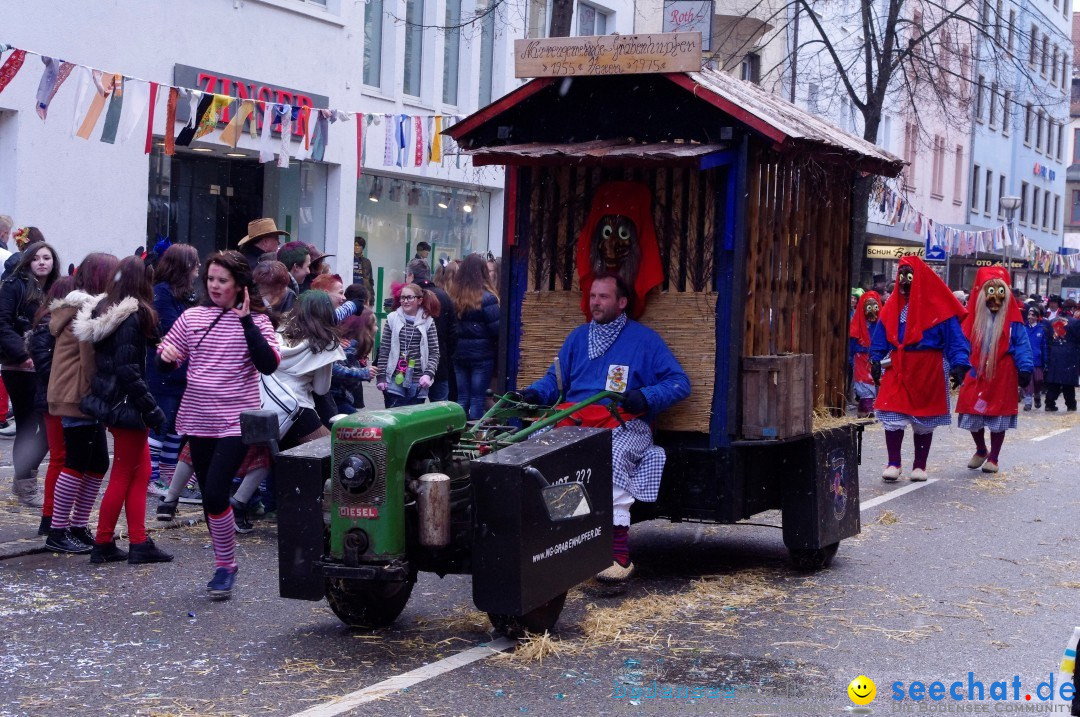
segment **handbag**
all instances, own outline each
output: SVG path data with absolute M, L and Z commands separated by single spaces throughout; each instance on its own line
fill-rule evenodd
M 262 409 L 272 411 L 276 414 L 279 427 L 279 438 L 286 435 L 298 418 L 302 409 L 297 398 L 289 387 L 284 384 L 273 374 L 260 374 L 260 397 Z

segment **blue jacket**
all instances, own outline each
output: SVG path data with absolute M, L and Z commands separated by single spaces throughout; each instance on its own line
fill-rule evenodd
M 611 366 L 625 366 L 626 390 L 641 389 L 649 406 L 648 417 L 650 421 L 660 412 L 690 395 L 691 387 L 688 377 L 661 337 L 655 331 L 629 319 L 620 334 L 604 354 L 593 360 L 588 359 L 588 324 L 577 327 L 569 335 L 558 353 L 564 384 L 564 400 L 568 402 L 581 401 L 605 389 Z M 558 397 L 559 389 L 553 364 L 544 376 L 529 387 L 539 393 L 541 402 L 551 405 Z
M 178 397 L 182 395 L 186 385 L 187 362 L 166 374 L 157 370 L 156 342 L 152 342 L 147 348 L 146 373 L 146 381 L 154 397 L 167 395 Z M 154 297 L 153 306 L 159 317 L 158 336 L 165 336 L 183 311 L 191 305 L 177 300 L 173 295 L 171 287 L 165 281 L 154 284 Z
M 906 348 L 907 351 L 928 350 L 941 350 L 951 366 L 970 366 L 970 347 L 959 322 L 954 316 L 946 321 L 936 325 L 925 331 L 920 341 Z M 873 332 L 870 349 L 870 361 L 880 361 L 890 352 L 896 348 L 889 342 L 883 322 L 879 321 Z M 902 322 L 899 327 L 899 341 L 903 341 L 906 325 Z
M 1046 365 L 1048 357 L 1047 337 L 1048 333 L 1048 326 L 1047 322 L 1040 320 L 1033 326 L 1025 325 L 1032 354 L 1033 364 L 1034 368 L 1041 368 Z
M 1051 383 L 1072 386 L 1080 385 L 1080 321 L 1059 315 L 1055 320 L 1050 322 L 1051 328 L 1048 334 L 1048 359 L 1044 376 L 1046 383 Z
M 456 348 L 453 353 L 453 359 L 471 361 L 494 360 L 497 350 L 500 319 L 500 308 L 497 298 L 491 293 L 485 290 L 482 295 L 481 308 L 462 312 L 459 311 Z

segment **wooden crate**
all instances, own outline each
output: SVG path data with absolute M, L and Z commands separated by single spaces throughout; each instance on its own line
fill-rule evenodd
M 813 402 L 813 356 L 809 354 L 776 355 L 743 357 L 742 362 L 742 422 L 740 435 L 747 440 L 770 440 L 791 438 L 811 433 Z

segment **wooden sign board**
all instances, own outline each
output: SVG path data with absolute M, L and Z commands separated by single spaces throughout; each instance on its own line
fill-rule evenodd
M 701 32 L 649 34 L 623 36 L 619 35 L 515 40 L 515 78 L 611 75 L 697 71 L 701 69 L 702 59 Z

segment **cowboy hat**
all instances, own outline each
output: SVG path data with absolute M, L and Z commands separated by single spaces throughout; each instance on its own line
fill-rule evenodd
M 251 241 L 255 241 L 261 238 L 272 235 L 279 235 L 290 236 L 288 232 L 277 229 L 274 218 L 262 218 L 253 220 L 248 223 L 248 234 L 239 241 L 238 246 L 242 246 Z

